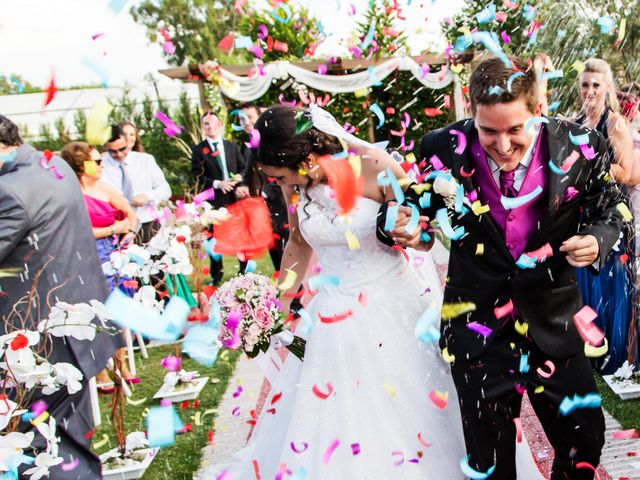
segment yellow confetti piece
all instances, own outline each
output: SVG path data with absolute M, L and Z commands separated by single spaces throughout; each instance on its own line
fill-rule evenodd
M 85 136 L 87 143 L 95 145 L 103 145 L 109 140 L 111 133 L 111 129 L 109 119 L 109 115 L 113 109 L 113 106 L 104 98 L 100 98 L 93 105 L 86 118 L 86 127 Z
M 385 389 L 390 396 L 393 397 L 396 395 L 396 390 L 389 384 L 387 383 L 383 385 Z
M 522 323 L 518 320 L 516 320 L 514 327 L 517 332 L 518 333 L 523 336 L 527 335 L 528 329 L 528 322 L 522 322 Z
M 534 393 L 537 394 L 542 393 L 544 391 L 544 387 L 542 384 L 534 389 Z
M 349 230 L 345 232 L 345 234 L 349 249 L 352 250 L 356 250 L 360 248 L 360 244 L 359 240 L 355 234 Z
M 196 426 L 200 426 L 202 425 L 201 412 L 198 411 L 193 418 L 194 418 L 194 422 Z
M 475 255 L 483 255 L 484 253 L 484 244 L 482 243 L 478 243 L 476 246 L 476 250 Z
M 452 65 L 449 67 L 452 72 L 458 74 L 463 70 L 464 66 L 461 64 L 455 64 L 457 65 Z
M 571 68 L 573 69 L 580 75 L 582 74 L 585 68 L 585 66 L 583 62 L 579 60 L 577 60 L 572 64 Z
M 361 174 L 361 164 L 362 166 L 361 157 L 358 155 L 351 155 L 348 157 L 348 161 L 352 168 L 356 177 L 359 177 Z
M 278 284 L 278 289 L 282 291 L 286 291 L 292 288 L 297 279 L 297 275 L 295 271 L 288 269 L 286 269 L 287 273 L 285 280 L 279 285 Z M 224 350 L 227 351 L 229 350 Z
M 596 347 L 591 345 L 587 342 L 585 342 L 584 351 L 586 357 L 592 358 L 596 358 L 600 357 L 604 355 L 608 352 L 608 342 L 606 338 L 604 339 L 604 343 L 601 347 Z
M 141 415 L 144 419 L 148 414 L 149 412 L 149 408 L 147 406 L 143 411 Z
M 147 398 L 147 397 L 137 400 L 132 400 L 131 398 L 127 397 L 126 398 L 127 403 L 133 406 L 138 406 L 146 402 Z
M 368 87 L 365 87 L 357 89 L 353 92 L 357 99 L 358 98 L 363 97 L 369 94 L 369 89 Z
M 302 176 L 307 176 L 308 173 L 307 170 L 301 167 L 298 171 L 298 174 Z
M 516 343 L 510 342 L 510 344 L 509 344 L 511 349 L 514 350 L 515 350 L 516 347 L 515 344 Z
M 426 191 L 432 190 L 431 189 L 431 184 L 422 183 L 424 184 L 414 185 L 411 187 L 415 192 L 415 193 L 419 195 Z
M 204 421 L 204 419 L 207 415 L 211 415 L 219 413 L 217 408 L 212 408 L 204 411 L 204 412 L 202 415 L 201 420 Z
M 443 304 L 441 312 L 441 316 L 442 320 L 449 320 L 472 311 L 476 311 L 476 305 L 471 302 L 461 302 L 459 303 L 453 303 Z
M 445 362 L 449 363 L 449 364 L 454 362 L 455 360 L 455 355 L 450 355 L 448 352 L 448 347 L 445 347 L 442 351 L 442 356 L 445 361 Z
M 105 434 L 102 435 L 102 440 L 93 443 L 93 448 L 94 450 L 98 450 L 109 442 L 109 437 Z
M 458 28 L 458 31 L 467 36 L 471 35 L 471 32 L 469 28 L 465 26 Z
M 88 175 L 96 175 L 98 172 L 98 166 L 96 162 L 92 160 L 88 161 L 84 161 L 84 173 Z
M 404 178 L 398 179 L 398 185 L 403 186 L 410 184 L 413 181 L 409 178 L 408 177 Z
M 474 214 L 476 215 L 480 215 L 486 213 L 490 211 L 490 208 L 488 204 L 483 206 L 479 200 L 476 200 L 476 201 L 472 203 L 471 207 Z
M 38 417 L 32 420 L 30 420 L 30 423 L 35 426 L 47 420 L 49 416 L 49 412 L 45 411 L 38 416 Z
M 416 162 L 416 158 L 414 153 L 410 153 L 405 157 L 405 161 L 411 164 L 415 163 Z
M 621 202 L 616 207 L 617 209 L 623 217 L 624 220 L 628 222 L 629 221 L 633 219 L 633 216 L 625 203 Z
M 618 42 L 621 42 L 625 35 L 626 31 L 626 18 L 623 18 L 621 21 L 619 29 L 619 31 L 617 39 Z

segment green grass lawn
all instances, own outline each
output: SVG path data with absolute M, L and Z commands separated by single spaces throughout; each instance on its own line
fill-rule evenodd
M 182 366 L 186 371 L 196 370 L 203 376 L 217 379 L 217 383 L 208 383 L 199 395 L 199 406 L 195 411 L 192 400 L 188 408 L 182 409 L 178 402 L 174 405 L 183 422 L 192 426 L 192 431 L 184 434 L 177 435 L 174 445 L 162 449 L 153 461 L 143 478 L 149 480 L 163 479 L 172 480 L 191 480 L 200 465 L 202 449 L 207 444 L 209 432 L 215 429 L 214 423 L 218 413 L 206 415 L 201 425 L 196 425 L 195 414 L 199 411 L 202 415 L 206 410 L 215 409 L 221 400 L 235 369 L 236 362 L 242 352 L 222 352 L 213 366 L 209 369 L 184 355 Z M 145 361 L 137 351 L 136 356 L 137 375 L 143 380 L 140 384 L 132 386 L 133 394 L 130 400 L 135 403 L 144 400 L 140 405 L 125 403 L 125 417 L 126 433 L 134 431 L 146 431 L 146 421 L 145 416 L 148 408 L 159 405 L 159 400 L 152 398 L 162 384 L 166 371 L 160 364 L 162 358 L 178 353 L 181 346 L 180 342 L 175 344 L 148 349 L 149 357 Z M 99 443 L 107 437 L 110 441 L 95 451 L 99 454 L 117 446 L 110 419 L 110 406 L 111 396 L 101 395 L 100 400 L 102 423 L 97 429 L 93 437 L 93 443 Z M 224 281 L 239 273 L 238 262 L 235 258 L 224 257 Z M 273 268 L 270 257 L 266 256 L 257 260 L 256 272 L 269 276 L 273 273 Z M 207 259 L 195 268 L 209 264 Z M 188 277 L 188 284 L 193 288 L 192 278 Z
M 602 396 L 602 406 L 621 424 L 623 429 L 630 429 L 634 428 L 640 431 L 640 399 L 626 400 L 622 400 L 613 392 L 600 375 L 596 374 L 595 376 L 598 388 Z

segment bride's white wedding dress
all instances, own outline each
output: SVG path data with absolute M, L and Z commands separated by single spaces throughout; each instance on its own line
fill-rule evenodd
M 291 478 L 313 480 L 328 479 L 375 480 L 390 479 L 464 479 L 460 466 L 465 450 L 456 393 L 449 371 L 436 345 L 422 346 L 414 335 L 415 323 L 431 302 L 441 303 L 441 288 L 430 254 L 422 255 L 422 261 L 407 260 L 403 254 L 380 243 L 375 236 L 376 218 L 380 203 L 361 197 L 346 221 L 337 215 L 335 201 L 328 197 L 322 185 L 300 192 L 298 211 L 301 232 L 316 254 L 324 275 L 337 277 L 340 284 L 323 283 L 305 309 L 314 322 L 308 335 L 304 362 L 289 354 L 274 382 L 253 434 L 246 448 L 237 453 L 231 463 L 220 466 L 218 472 L 227 471 L 226 478 L 256 479 L 256 468 L 262 479 Z M 433 391 L 448 392 L 448 404 L 441 410 L 428 396 Z M 359 238 L 359 249 L 350 249 L 347 243 L 347 231 Z M 418 276 L 412 266 L 420 264 Z

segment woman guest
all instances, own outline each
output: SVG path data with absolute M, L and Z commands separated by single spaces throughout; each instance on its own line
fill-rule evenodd
M 593 308 L 598 314 L 596 321 L 599 327 L 604 331 L 609 344 L 609 352 L 600 366 L 603 373 L 613 373 L 628 357 L 627 345 L 629 328 L 637 313 L 636 301 L 637 297 L 633 224 L 626 222 L 619 246 L 611 253 L 605 266 L 596 277 L 585 269 L 578 269 L 577 274 L 585 303 Z M 581 113 L 576 122 L 599 131 L 607 140 L 611 166 L 611 174 L 624 192 L 628 195 L 628 186 L 632 175 L 634 159 L 631 134 L 626 120 L 621 116 L 611 69 L 605 60 L 590 58 L 585 63 L 585 68 L 579 78 L 579 91 L 582 104 Z
M 131 151 L 140 152 L 145 152 L 143 145 L 142 146 L 140 135 L 138 130 L 134 124 L 130 121 L 126 120 L 119 123 L 118 125 L 123 132 L 124 132 L 128 147 Z
M 86 206 L 91 222 L 99 256 L 102 263 L 109 262 L 109 257 L 114 250 L 133 241 L 137 222 L 136 216 L 126 199 L 113 188 L 100 180 L 102 170 L 100 156 L 96 149 L 83 142 L 72 142 L 64 147 L 61 152 L 61 156 L 72 168 L 78 177 Z M 125 348 L 120 348 L 116 353 L 116 357 L 121 361 L 122 375 L 128 384 L 139 383 L 139 378 L 132 376 L 124 359 L 125 355 Z M 96 376 L 97 384 L 111 384 L 107 370 L 105 369 Z M 121 287 L 121 282 L 112 275 L 105 274 L 111 290 L 117 287 Z M 113 389 L 104 387 L 99 390 L 104 393 L 111 393 Z

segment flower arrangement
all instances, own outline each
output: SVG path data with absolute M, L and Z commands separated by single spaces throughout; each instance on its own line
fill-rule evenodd
M 612 376 L 612 380 L 615 382 L 632 382 L 640 385 L 640 372 L 634 372 L 635 366 L 627 360 L 617 369 Z
M 166 385 L 171 386 L 173 391 L 177 392 L 192 388 L 196 386 L 198 382 L 194 381 L 198 378 L 198 372 L 192 371 L 189 372 L 182 369 L 179 372 L 171 371 L 166 374 L 164 378 L 163 384 Z
M 253 273 L 247 273 L 233 278 L 222 285 L 215 293 L 213 298 L 219 306 L 220 312 L 220 332 L 219 339 L 223 347 L 235 350 L 241 347 L 252 358 L 258 355 L 259 351 L 266 352 L 271 345 L 275 347 L 284 346 L 300 359 L 304 356 L 305 341 L 299 337 L 294 336 L 285 326 L 279 294 L 277 289 L 266 276 Z

